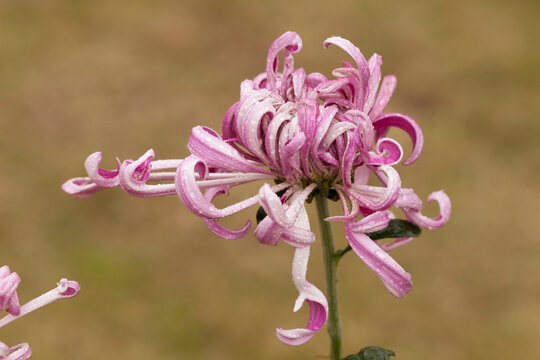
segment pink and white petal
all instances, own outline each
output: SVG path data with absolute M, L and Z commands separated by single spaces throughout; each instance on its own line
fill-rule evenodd
M 119 184 L 125 192 L 133 196 L 142 197 L 152 197 L 174 195 L 176 192 L 174 183 L 166 184 L 160 184 L 150 185 L 146 184 L 150 177 L 152 166 L 151 164 L 155 154 L 151 148 L 136 161 L 127 160 L 122 163 L 119 174 Z
M 397 172 L 394 168 L 388 165 L 381 165 L 376 170 L 376 172 L 383 172 L 387 177 L 386 187 L 378 187 L 374 186 L 353 184 L 350 188 L 343 188 L 347 193 L 353 196 L 364 206 L 374 211 L 385 210 L 393 205 L 398 200 L 401 186 L 401 181 Z
M 333 222 L 334 221 L 341 221 L 343 222 L 352 220 L 358 216 L 360 212 L 358 201 L 354 197 L 345 195 L 342 191 L 338 189 L 337 192 L 342 204 L 343 214 L 342 216 L 332 216 L 325 219 L 325 221 Z M 351 210 L 348 209 L 347 204 L 349 201 L 351 204 Z
M 451 203 L 449 197 L 445 194 L 444 190 L 440 190 L 432 193 L 428 197 L 428 202 L 431 202 L 433 200 L 437 201 L 440 209 L 440 214 L 434 218 L 430 218 L 425 216 L 421 214 L 420 210 L 403 208 L 406 215 L 409 220 L 418 226 L 432 230 L 440 227 L 447 223 L 450 217 L 451 211 Z
M 175 182 L 177 194 L 190 211 L 199 216 L 215 219 L 225 217 L 245 209 L 256 204 L 259 200 L 259 194 L 222 209 L 217 209 L 201 192 L 197 182 L 196 171 L 203 180 L 208 173 L 208 168 L 205 162 L 200 158 L 193 154 L 185 159 L 178 168 Z M 273 186 L 271 189 L 276 192 L 284 189 L 290 186 L 287 182 Z
M 311 152 L 311 158 L 321 167 L 323 167 L 321 161 L 318 156 L 319 147 L 324 137 L 328 131 L 333 120 L 339 109 L 335 106 L 329 106 L 320 114 L 315 130 L 313 138 L 310 146 Z
M 394 206 L 396 207 L 403 208 L 420 210 L 422 207 L 422 202 L 420 198 L 416 195 L 412 189 L 408 188 L 401 188 L 399 196 Z
M 294 182 L 295 174 L 302 177 L 302 172 L 301 168 L 299 153 L 306 141 L 306 137 L 303 132 L 299 132 L 291 138 L 287 140 L 282 149 L 281 155 L 283 171 L 283 174 L 288 182 Z
M 354 175 L 354 184 L 359 185 L 367 185 L 371 174 L 371 170 L 365 165 L 360 166 L 356 167 Z
M 0 269 L 0 312 L 4 310 L 7 307 L 6 311 L 11 314 L 15 316 L 20 315 L 20 306 L 16 290 L 21 281 L 21 280 L 18 274 L 14 272 L 10 272 L 9 266 L 2 266 Z
M 281 50 L 286 50 L 286 57 L 287 53 L 295 53 L 301 50 L 302 46 L 302 41 L 298 34 L 290 31 L 285 33 L 273 42 L 269 49 L 267 60 L 267 64 L 266 69 L 268 85 L 271 90 L 275 90 L 276 88 L 277 77 L 276 73 L 278 66 L 278 55 Z
M 296 69 L 292 74 L 292 79 L 294 94 L 295 98 L 300 98 L 302 95 L 306 78 L 306 74 L 304 68 L 299 68 L 301 69 Z
M 373 106 L 377 92 L 378 87 L 381 79 L 381 73 L 382 57 L 378 54 L 374 53 L 368 62 L 370 75 L 369 79 L 368 88 L 368 93 L 365 104 L 364 103 L 363 111 L 367 114 Z
M 357 154 L 357 145 L 353 134 L 348 133 L 346 133 L 347 141 L 346 147 L 342 158 L 340 162 L 341 163 L 340 172 L 343 179 L 343 182 L 346 187 L 350 187 L 352 184 L 352 170 L 354 161 Z
M 309 320 L 306 328 L 301 328 L 285 330 L 280 328 L 276 329 L 276 333 L 279 340 L 289 345 L 300 345 L 308 341 L 323 327 L 327 320 L 328 308 L 327 300 L 322 292 L 316 287 L 306 280 L 306 276 L 310 250 L 309 246 L 296 248 L 293 263 L 292 273 L 293 281 L 299 292 L 299 295 L 295 303 L 294 310 L 296 312 L 301 308 L 304 302 L 308 303 L 310 310 Z M 299 217 L 300 222 L 296 225 L 302 228 L 309 227 L 309 223 L 306 214 Z
M 377 142 L 375 146 L 376 153 L 371 153 L 368 162 L 369 165 L 380 165 L 385 164 L 390 165 L 394 165 L 400 162 L 403 156 L 403 150 L 400 144 L 396 140 L 389 138 L 380 138 Z
M 323 74 L 316 72 L 307 75 L 306 78 L 305 83 L 307 87 L 311 89 L 315 89 L 320 83 L 327 81 L 327 78 Z
M 277 170 L 281 170 L 278 153 L 279 132 L 283 123 L 290 120 L 292 116 L 290 112 L 294 107 L 294 103 L 290 102 L 281 107 L 278 112 L 269 124 L 266 131 L 265 144 L 266 153 L 271 166 Z
M 96 184 L 101 187 L 106 188 L 114 187 L 119 185 L 119 181 L 118 176 L 120 167 L 120 163 L 117 159 L 117 170 L 107 170 L 99 168 L 102 158 L 102 152 L 95 152 L 87 157 L 85 161 L 85 168 L 87 172 L 90 179 Z
M 203 220 L 206 225 L 212 232 L 218 236 L 229 240 L 238 239 L 244 237 L 248 233 L 250 229 L 251 221 L 247 221 L 243 228 L 236 230 L 229 229 L 220 224 L 218 220 L 202 217 Z M 209 189 L 205 192 L 204 196 L 211 202 L 219 195 L 223 194 L 227 194 L 228 190 L 228 186 L 222 186 Z
M 348 40 L 344 39 L 340 37 L 333 37 L 326 39 L 323 45 L 326 48 L 332 44 L 337 46 L 341 48 L 349 54 L 353 59 L 357 65 L 358 69 L 360 73 L 360 77 L 362 92 L 360 98 L 361 99 L 360 108 L 363 108 L 368 83 L 369 75 L 369 67 L 368 63 L 363 55 L 359 49 Z
M 335 140 L 342 135 L 347 132 L 351 130 L 356 128 L 358 126 L 350 122 L 338 122 L 332 124 L 326 133 L 321 143 L 320 148 L 326 151 Z
M 242 131 L 239 135 L 243 145 L 261 162 L 268 163 L 267 157 L 263 147 L 263 142 L 260 136 L 261 132 L 260 128 L 263 118 L 268 116 L 271 120 L 274 117 L 275 113 L 274 107 L 269 99 L 266 99 L 253 105 L 248 112 L 242 122 Z
M 398 247 L 406 244 L 410 242 L 416 238 L 413 237 L 404 237 L 400 238 L 396 238 L 393 242 L 382 245 L 381 248 L 386 251 L 390 251 Z
M 405 131 L 410 137 L 413 144 L 413 148 L 412 152 L 403 164 L 404 165 L 409 165 L 418 159 L 422 150 L 424 141 L 421 129 L 413 119 L 405 115 L 397 113 L 389 113 L 385 114 L 380 114 L 372 123 L 379 139 L 384 131 L 393 126 L 397 127 Z
M 5 343 L 0 342 L 0 359 L 11 360 L 26 360 L 31 356 L 32 352 L 31 348 L 28 343 L 22 343 L 13 347 L 9 348 Z
M 303 229 L 295 226 L 283 230 L 283 232 L 281 235 L 283 242 L 284 242 L 294 247 L 303 247 L 311 244 L 315 242 L 316 238 L 314 233 L 310 230 Z
M 105 189 L 92 182 L 89 177 L 79 177 L 67 180 L 61 187 L 63 191 L 72 196 L 78 198 L 85 198 L 90 196 L 100 191 Z
M 411 276 L 391 257 L 375 242 L 363 233 L 354 231 L 353 223 L 345 223 L 345 232 L 347 239 L 353 250 L 376 274 L 380 278 L 387 289 L 395 296 L 399 298 L 404 297 L 410 290 L 412 286 Z
M 351 222 L 350 227 L 351 231 L 363 233 L 368 233 L 382 230 L 386 228 L 390 220 L 390 216 L 388 211 L 377 211 L 367 216 L 360 220 L 355 222 Z
M 283 228 L 289 228 L 294 225 L 301 211 L 305 207 L 304 202 L 317 185 L 315 184 L 311 184 L 303 190 L 294 193 L 289 202 L 288 208 L 281 204 L 281 201 L 278 197 L 272 190 L 268 184 L 264 184 L 259 191 L 259 202 L 269 217 L 277 224 Z
M 256 172 L 260 173 L 273 174 L 272 172 L 263 168 L 257 166 L 251 163 L 247 160 L 234 148 L 225 141 L 216 133 L 207 127 L 197 126 L 192 129 L 192 133 L 188 142 L 188 147 L 193 154 L 203 159 L 210 166 L 230 171 Z
M 397 78 L 392 75 L 386 75 L 383 80 L 379 92 L 369 113 L 371 119 L 377 118 L 382 112 L 388 103 L 397 85 Z
M 257 226 L 254 230 L 254 234 L 256 238 L 260 243 L 268 245 L 277 246 L 284 230 L 284 229 L 275 223 L 270 217 L 266 216 Z

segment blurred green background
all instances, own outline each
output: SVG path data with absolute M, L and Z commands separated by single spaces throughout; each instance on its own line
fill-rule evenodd
M 413 187 L 424 200 L 431 191 L 444 188 L 453 201 L 452 219 L 443 229 L 425 232 L 421 238 L 391 254 L 413 276 L 414 288 L 405 299 L 397 300 L 386 291 L 376 276 L 351 253 L 340 264 L 340 293 L 345 355 L 376 344 L 396 351 L 399 359 L 519 359 L 540 354 L 540 245 L 537 228 L 540 218 L 539 86 L 540 82 L 539 3 L 534 1 L 302 1 L 291 3 L 284 1 L 14 1 L 0 1 L 0 260 L 23 277 L 18 293 L 23 302 L 51 288 L 62 275 L 78 280 L 84 289 L 76 299 L 54 304 L 0 330 L 0 340 L 12 345 L 25 341 L 32 345 L 36 359 L 310 359 L 328 353 L 326 328 L 304 347 L 286 347 L 276 339 L 273 328 L 304 326 L 308 310 L 291 313 L 297 293 L 289 277 L 293 250 L 284 244 L 275 248 L 259 245 L 252 234 L 241 240 L 227 241 L 213 236 L 199 219 L 187 211 L 177 197 L 150 199 L 131 198 L 117 189 L 83 200 L 72 199 L 59 189 L 67 178 L 84 175 L 83 162 L 87 155 L 101 149 L 107 167 L 114 167 L 114 158 L 134 158 L 153 147 L 158 158 L 184 157 L 191 127 L 202 123 L 218 130 L 226 109 L 239 98 L 239 82 L 264 70 L 268 46 L 287 29 L 299 32 L 305 47 L 296 57 L 296 65 L 327 74 L 348 56 L 336 48 L 323 51 L 322 42 L 331 35 L 341 35 L 359 46 L 367 57 L 374 52 L 384 55 L 383 74 L 396 74 L 400 82 L 388 109 L 411 115 L 422 126 L 426 140 L 422 158 L 411 167 L 398 166 L 405 187 Z M 313 248 L 308 279 L 324 290 L 320 241 Z M 238 226 L 255 213 L 255 208 L 225 220 L 226 225 Z M 226 200 L 232 202 L 258 188 L 246 186 Z M 335 227 L 339 247 L 346 246 L 341 228 Z M 408 139 L 397 131 L 395 135 L 410 147 Z M 426 205 L 428 214 L 436 214 L 436 208 Z

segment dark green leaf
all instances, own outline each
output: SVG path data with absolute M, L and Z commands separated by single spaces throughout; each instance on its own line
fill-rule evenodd
M 258 225 L 267 215 L 267 214 L 263 208 L 264 207 L 259 207 L 259 208 L 256 214 L 256 219 Z
M 395 356 L 395 353 L 393 351 L 384 349 L 376 346 L 369 346 L 361 349 L 359 353 L 347 356 L 342 360 L 390 360 L 390 356 Z
M 358 354 L 359 356 L 359 360 L 390 360 L 390 356 L 395 356 L 395 353 L 393 351 L 384 349 L 376 346 L 370 346 L 368 347 L 362 348 Z
M 388 225 L 385 229 L 378 231 L 365 234 L 373 240 L 377 240 L 387 238 L 414 237 L 419 236 L 421 232 L 421 228 L 414 224 L 406 220 L 398 219 L 393 219 L 389 221 Z
M 354 355 L 349 355 L 346 357 L 342 359 L 344 360 L 361 360 L 361 359 L 358 354 L 352 354 Z

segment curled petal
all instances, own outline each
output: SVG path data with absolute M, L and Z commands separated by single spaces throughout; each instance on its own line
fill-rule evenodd
M 268 245 L 277 246 L 281 237 L 283 233 L 284 229 L 275 223 L 270 217 L 266 216 L 257 226 L 254 230 L 254 234 L 257 240 L 262 244 Z
M 102 152 L 95 152 L 87 157 L 85 163 L 85 167 L 87 171 L 89 178 L 96 184 L 101 187 L 106 188 L 114 187 L 119 185 L 119 178 L 118 178 L 120 167 L 120 163 L 117 158 L 117 170 L 109 170 L 101 169 L 99 165 L 102 159 Z
M 281 235 L 284 242 L 294 247 L 302 247 L 314 243 L 316 239 L 314 233 L 310 230 L 304 229 L 294 226 L 285 229 Z
M 302 148 L 306 140 L 306 136 L 302 131 L 296 134 L 285 143 L 282 149 L 281 156 L 283 168 L 283 174 L 289 182 L 294 182 L 294 173 L 301 175 L 302 173 L 300 167 L 298 153 Z
M 355 232 L 366 233 L 378 231 L 385 229 L 387 227 L 390 220 L 390 214 L 386 211 L 377 211 L 367 216 L 360 220 L 355 222 L 351 222 L 350 226 L 350 230 Z
M 382 245 L 381 248 L 386 251 L 389 251 L 394 249 L 398 247 L 406 244 L 410 242 L 414 239 L 416 239 L 413 237 L 404 237 L 400 238 L 396 238 L 393 242 Z
M 348 40 L 344 39 L 340 37 L 332 37 L 325 40 L 324 44 L 323 44 L 325 48 L 332 44 L 337 46 L 341 48 L 349 54 L 353 59 L 357 65 L 360 75 L 361 86 L 362 92 L 360 98 L 361 103 L 359 104 L 361 109 L 363 107 L 364 99 L 366 92 L 368 83 L 369 75 L 369 66 L 365 58 L 359 49 Z
M 90 196 L 100 191 L 105 189 L 92 182 L 92 180 L 88 177 L 78 177 L 67 180 L 61 187 L 63 191 L 72 196 L 78 198 L 85 198 Z
M 353 164 L 357 153 L 357 146 L 351 134 L 347 134 L 347 144 L 343 156 L 341 160 L 341 166 L 340 170 L 343 178 L 343 182 L 346 187 L 350 187 L 352 184 L 352 180 L 351 182 Z
M 11 272 L 8 266 L 2 266 L 0 269 L 0 312 L 4 310 L 7 307 L 6 311 L 11 314 L 16 316 L 20 314 L 20 306 L 16 290 L 21 281 L 20 277 L 17 273 Z
M 304 203 L 306 199 L 316 186 L 316 184 L 311 184 L 303 190 L 294 194 L 291 200 L 289 208 L 286 210 L 282 204 L 280 199 L 272 190 L 268 184 L 264 184 L 259 191 L 259 201 L 269 217 L 276 223 L 283 228 L 290 228 L 296 221 L 301 209 L 304 208 Z
M 387 289 L 395 296 L 399 298 L 404 297 L 412 287 L 411 276 L 391 257 L 375 242 L 363 233 L 354 231 L 354 223 L 345 223 L 345 233 L 348 241 L 354 251 L 376 274 L 380 278 Z
M 202 194 L 197 182 L 197 171 L 202 179 L 208 174 L 208 168 L 206 163 L 201 159 L 195 155 L 191 155 L 184 160 L 177 170 L 175 183 L 177 193 L 187 208 L 195 214 L 207 218 L 216 219 L 224 217 L 240 211 L 249 207 L 257 203 L 259 199 L 258 195 L 254 196 L 222 209 L 218 209 Z M 272 187 L 272 191 L 279 191 L 291 186 L 287 183 L 283 183 Z
M 370 75 L 369 79 L 368 88 L 368 94 L 364 105 L 363 112 L 368 113 L 373 106 L 377 92 L 378 87 L 381 79 L 381 73 L 382 57 L 381 55 L 374 53 L 368 62 Z
M 0 342 L 0 359 L 11 360 L 24 360 L 28 359 L 31 355 L 32 351 L 30 347 L 27 343 L 22 343 L 13 347 L 8 347 L 5 343 Z
M 354 183 L 358 185 L 367 185 L 369 178 L 371 174 L 371 171 L 367 166 L 363 165 L 362 166 L 358 166 L 355 170 L 354 177 Z
M 70 298 L 77 295 L 80 290 L 80 286 L 77 282 L 63 278 L 58 282 L 57 287 L 32 300 L 20 307 L 20 311 L 18 315 L 9 314 L 0 319 L 0 328 L 16 319 L 21 317 L 39 308 L 63 298 Z
M 403 164 L 404 165 L 409 165 L 418 159 L 421 153 L 423 146 L 423 135 L 421 129 L 413 119 L 405 115 L 397 113 L 390 113 L 386 114 L 383 114 L 376 118 L 373 122 L 374 129 L 376 130 L 377 134 L 381 134 L 390 127 L 394 126 L 406 131 L 411 138 L 413 144 L 413 148 L 412 152 Z
M 271 90 L 276 90 L 276 84 L 277 76 L 276 72 L 278 67 L 278 55 L 281 50 L 285 50 L 286 52 L 284 57 L 286 62 L 289 54 L 295 53 L 301 50 L 302 46 L 302 41 L 300 37 L 297 33 L 289 31 L 285 33 L 273 42 L 268 51 L 266 71 L 268 84 Z M 284 69 L 284 72 L 288 72 L 288 69 Z
M 389 138 L 382 138 L 377 141 L 375 148 L 376 154 L 371 155 L 368 164 L 372 164 L 381 165 L 381 164 L 394 165 L 400 162 L 403 155 L 403 151 L 401 146 L 396 140 Z
M 244 119 L 238 119 L 241 123 L 242 132 L 239 135 L 244 146 L 259 160 L 266 163 L 268 160 L 263 148 L 263 143 L 261 138 L 258 134 L 262 133 L 260 129 L 263 118 L 268 117 L 273 118 L 275 114 L 274 107 L 269 99 L 255 103 L 249 110 Z
M 304 302 L 308 303 L 310 310 L 309 319 L 306 328 L 289 329 L 287 330 L 280 328 L 276 329 L 276 334 L 280 341 L 289 345 L 300 345 L 308 341 L 323 327 L 327 320 L 328 308 L 327 300 L 322 292 L 312 284 L 307 281 L 306 276 L 310 249 L 309 245 L 304 247 L 296 248 L 293 263 L 292 271 L 293 281 L 299 292 L 299 295 L 295 303 L 294 310 L 296 312 L 301 308 Z M 299 216 L 295 226 L 306 230 L 310 229 L 307 213 L 304 209 Z
M 294 95 L 296 98 L 300 98 L 303 90 L 306 77 L 305 69 L 301 68 L 296 70 L 292 73 L 292 81 L 293 85 Z
M 381 87 L 372 107 L 369 113 L 370 117 L 374 119 L 380 115 L 388 103 L 397 85 L 397 79 L 394 75 L 389 75 L 384 77 Z
M 243 237 L 249 232 L 251 223 L 249 219 L 242 229 L 236 230 L 232 230 L 227 228 L 223 226 L 216 220 L 202 217 L 202 219 L 208 228 L 215 234 L 223 238 L 232 240 L 233 239 L 238 239 Z M 211 188 L 205 192 L 204 196 L 211 202 L 217 196 L 221 194 L 226 194 L 228 187 L 224 186 L 219 187 Z
M 394 203 L 398 200 L 401 186 L 401 182 L 399 175 L 395 169 L 388 165 L 382 165 L 375 171 L 385 173 L 387 177 L 386 187 L 378 187 L 374 186 L 353 184 L 350 188 L 343 188 L 345 192 L 356 198 L 363 206 L 375 211 L 380 210 L 384 210 L 394 205 Z
M 320 148 L 327 150 L 334 141 L 339 137 L 345 133 L 357 127 L 356 125 L 350 122 L 339 122 L 332 124 L 326 133 L 321 143 Z
M 226 142 L 217 134 L 212 129 L 200 126 L 192 128 L 192 133 L 188 142 L 188 146 L 192 153 L 203 159 L 210 166 L 230 171 L 248 171 L 272 174 L 272 172 L 257 166 L 249 162 L 234 148 Z
M 152 167 L 151 163 L 155 153 L 150 149 L 138 159 L 135 161 L 127 160 L 123 162 L 120 168 L 119 181 L 122 188 L 125 192 L 133 196 L 142 197 L 151 197 L 172 195 L 176 193 L 174 184 L 163 184 L 149 185 L 145 183 L 150 179 Z
M 335 221 L 350 221 L 357 217 L 360 212 L 360 208 L 358 202 L 354 197 L 350 196 L 346 196 L 342 191 L 338 189 L 337 192 L 342 204 L 343 212 L 344 216 L 334 216 L 326 218 L 325 220 L 330 222 Z M 348 209 L 347 204 L 349 200 L 351 203 L 351 210 Z
M 434 192 L 428 196 L 428 202 L 431 202 L 433 200 L 437 201 L 440 209 L 440 215 L 434 218 L 429 218 L 421 214 L 420 210 L 403 208 L 406 215 L 409 220 L 419 226 L 425 228 L 432 230 L 440 227 L 447 223 L 450 217 L 451 209 L 451 203 L 449 198 L 442 189 L 441 191 Z

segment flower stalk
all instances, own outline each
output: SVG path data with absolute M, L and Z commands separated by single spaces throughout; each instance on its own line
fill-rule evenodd
M 337 276 L 337 267 L 339 259 L 335 252 L 334 248 L 333 235 L 331 227 L 331 223 L 324 220 L 329 217 L 328 201 L 326 197 L 319 191 L 316 196 L 316 204 L 321 234 L 321 238 L 323 249 L 323 253 L 327 291 L 327 296 L 329 311 L 327 323 L 327 327 L 330 339 L 330 360 L 341 360 L 341 328 L 339 314 L 338 304 L 337 285 L 338 281 Z

